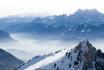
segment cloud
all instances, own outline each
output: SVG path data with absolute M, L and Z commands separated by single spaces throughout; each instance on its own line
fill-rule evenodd
M 32 13 L 37 14 L 41 13 L 39 14 L 43 13 L 44 15 L 44 13 L 55 14 L 60 14 L 64 13 L 68 14 L 72 13 L 78 9 L 81 8 L 79 9 L 84 9 L 86 8 L 91 9 L 95 8 L 102 12 L 104 12 L 103 8 L 104 6 L 104 0 L 0 0 L 0 8 L 1 10 L 0 15 L 3 16 L 18 14 L 25 13 Z

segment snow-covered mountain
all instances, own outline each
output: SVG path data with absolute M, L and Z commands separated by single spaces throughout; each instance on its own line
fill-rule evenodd
M 4 29 L 9 27 L 10 29 L 11 27 L 14 28 L 14 25 L 19 25 L 17 24 L 21 25 L 20 24 L 22 25 L 22 23 L 28 23 L 28 22 L 33 20 L 35 17 L 31 16 L 26 16 L 20 15 L 22 16 L 18 15 L 13 15 L 15 16 L 9 16 L 0 18 L 0 29 L 3 29 L 4 31 Z
M 52 16 L 44 17 L 40 18 L 42 17 L 32 17 L 34 16 L 28 17 L 23 17 L 23 18 L 15 16 L 11 18 L 12 17 L 8 17 L 6 18 L 0 19 L 0 28 L 5 30 L 9 32 L 18 33 L 18 32 L 21 33 L 25 33 L 30 34 L 36 38 L 42 38 L 47 39 L 48 36 L 50 40 L 51 39 L 66 39 L 64 40 L 69 39 L 67 40 L 72 39 L 78 39 L 76 40 L 83 39 L 94 39 L 98 38 L 102 39 L 104 35 L 104 14 L 101 13 L 95 9 L 91 10 L 79 10 L 74 13 L 75 14 L 69 15 L 65 15 L 65 14 L 57 16 L 56 15 Z
M 25 64 L 19 68 L 18 69 L 18 70 L 22 70 L 29 67 L 30 66 L 44 59 L 50 57 L 48 56 L 53 56 L 61 51 L 62 50 L 58 51 L 57 51 L 53 53 L 51 53 L 44 55 L 39 55 L 34 57 Z
M 15 70 L 16 69 L 20 66 L 24 64 L 24 62 L 18 59 L 11 54 L 2 49 L 0 49 L 0 70 Z
M 104 70 L 104 53 L 101 52 L 101 50 L 97 50 L 94 46 L 93 48 L 92 44 L 87 40 L 80 42 L 75 48 L 71 50 L 67 49 L 60 52 L 52 56 L 50 56 L 38 62 L 31 65 L 27 68 L 21 69 L 24 70 Z

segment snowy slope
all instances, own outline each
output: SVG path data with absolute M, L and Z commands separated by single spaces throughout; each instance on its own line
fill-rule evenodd
M 33 58 L 31 59 L 33 60 L 29 60 L 25 65 L 21 66 L 18 70 L 22 70 L 29 67 L 30 66 L 36 63 L 41 60 L 45 59 L 45 56 L 37 56 Z
M 18 70 L 22 70 L 29 67 L 30 66 L 44 59 L 49 57 L 50 56 L 54 56 L 54 54 L 56 54 L 60 52 L 61 51 L 56 51 L 55 53 L 51 53 L 44 55 L 39 55 L 34 57 L 30 60 L 24 65 L 19 68 Z
M 66 52 L 66 50 L 63 51 L 53 56 L 51 56 L 39 62 L 34 65 L 31 66 L 26 69 L 23 70 L 33 70 L 45 65 L 47 65 L 58 60 L 64 56 Z
M 83 41 L 78 44 L 80 45 L 78 45 L 73 49 L 69 51 L 69 49 L 64 50 L 52 56 L 48 57 L 43 60 L 39 61 L 39 62 L 32 65 L 27 68 L 23 69 L 24 70 L 104 70 L 104 55 L 100 50 L 96 50 L 96 48 L 95 48 L 90 44 L 88 40 L 84 41 Z

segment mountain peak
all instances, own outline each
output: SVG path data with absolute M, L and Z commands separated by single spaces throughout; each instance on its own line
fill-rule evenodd
M 87 9 L 84 10 L 80 9 L 79 9 L 75 12 L 79 13 L 83 13 L 81 12 L 86 13 L 91 12 L 93 13 L 96 12 L 94 13 L 99 12 L 97 9 L 89 9 L 91 10 Z
M 81 41 L 73 50 L 69 51 L 69 49 L 64 50 L 58 53 L 59 54 L 55 54 L 52 56 L 48 57 L 43 60 L 42 60 L 35 64 L 31 65 L 25 69 L 28 70 L 104 70 L 104 54 L 99 50 L 97 51 L 88 40 L 83 40 L 85 41 Z M 20 69 L 18 70 L 22 70 L 24 69 Z
M 88 40 L 83 40 L 85 41 L 81 41 L 75 48 L 77 52 L 77 50 L 80 51 L 86 52 L 90 50 L 91 51 L 93 51 L 94 47 L 92 45 Z
M 83 69 L 87 68 L 90 69 L 94 69 L 95 68 L 94 65 L 93 61 L 95 60 L 97 51 L 95 47 L 93 47 L 91 43 L 87 40 L 83 40 L 85 41 L 80 42 L 76 48 L 75 46 L 75 52 L 81 55 L 78 55 L 78 57 L 82 57 L 83 59 Z
M 95 9 L 86 9 L 84 10 L 80 9 L 78 10 L 73 14 L 80 15 L 94 15 L 92 16 L 97 15 L 101 14 L 102 16 L 102 13 Z
M 85 46 L 86 46 L 91 43 L 88 42 L 90 41 L 86 39 L 86 40 L 81 41 L 80 44 L 80 45 Z

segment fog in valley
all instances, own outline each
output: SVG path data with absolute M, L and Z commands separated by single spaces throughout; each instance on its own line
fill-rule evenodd
M 68 42 L 64 41 L 66 42 L 59 40 L 37 40 L 33 38 L 28 37 L 30 38 L 28 38 L 26 35 L 20 34 L 11 34 L 11 37 L 17 41 L 13 42 L 7 42 L 9 43 L 4 42 L 3 44 L 3 41 L 0 45 L 0 47 L 6 50 L 11 53 L 15 56 L 21 59 L 27 60 L 32 58 L 33 57 L 38 55 L 42 55 L 54 52 L 59 50 L 63 50 L 64 49 L 73 47 L 73 46 L 75 42 L 73 43 L 74 42 L 70 42 L 66 41 Z
M 39 55 L 43 55 L 54 52 L 60 50 L 67 49 L 67 48 L 71 49 L 75 47 L 80 41 L 75 41 L 69 40 L 71 41 L 57 40 L 40 40 L 42 39 L 38 40 L 36 39 L 31 37 L 31 36 L 25 34 L 19 33 L 15 33 L 17 34 L 10 34 L 11 37 L 17 41 L 13 42 L 4 42 L 0 43 L 0 48 L 2 48 L 6 50 L 18 58 L 23 60 L 26 61 L 27 61 L 35 56 Z M 103 44 L 104 46 L 103 40 L 94 40 L 89 42 L 92 42 L 93 46 L 97 48 L 98 49 L 102 49 L 100 50 L 104 51 Z

